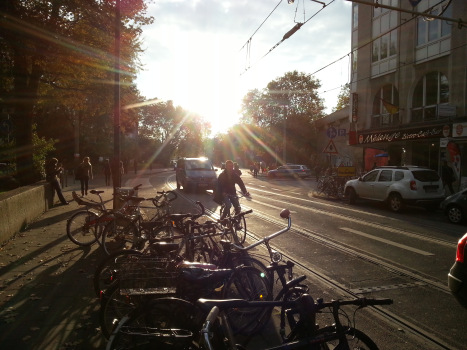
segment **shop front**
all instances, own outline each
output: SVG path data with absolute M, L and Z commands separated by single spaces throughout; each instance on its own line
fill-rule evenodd
M 375 166 L 388 165 L 402 166 L 403 165 L 415 165 L 427 167 L 439 172 L 443 160 L 445 159 L 454 164 L 455 160 L 451 160 L 451 153 L 449 153 L 448 145 L 452 140 L 452 124 L 438 124 L 434 125 L 396 129 L 385 131 L 363 131 L 358 134 L 358 144 L 364 148 L 364 167 L 367 171 Z M 467 142 L 467 129 L 466 131 L 466 144 Z

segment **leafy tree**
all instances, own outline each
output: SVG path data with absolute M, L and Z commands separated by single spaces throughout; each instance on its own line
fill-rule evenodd
M 268 83 L 267 87 L 263 90 L 250 90 L 243 100 L 242 109 L 242 122 L 251 125 L 256 125 L 261 129 L 255 129 L 255 137 L 249 141 L 253 149 L 260 147 L 271 157 L 275 158 L 279 152 L 282 157 L 284 144 L 284 135 L 286 135 L 286 159 L 282 159 L 278 162 L 301 162 L 306 164 L 314 147 L 311 141 L 315 132 L 312 122 L 324 116 L 324 108 L 323 101 L 318 95 L 317 91 L 321 85 L 319 81 L 308 74 L 292 71 Z
M 113 89 L 110 83 L 114 79 L 114 51 L 115 5 L 114 1 L 89 0 L 85 1 L 77 0 L 64 1 L 60 0 L 38 0 L 32 1 L 10 0 L 0 2 L 0 38 L 1 66 L 0 91 L 5 98 L 1 103 L 12 110 L 14 126 L 18 177 L 23 184 L 35 181 L 39 175 L 31 170 L 33 163 L 33 123 L 37 119 L 38 133 L 44 131 L 43 125 L 47 122 L 61 130 L 61 135 L 73 129 L 73 124 L 78 114 L 81 125 L 89 126 L 86 135 L 92 138 L 99 134 L 101 125 L 105 127 L 110 124 L 113 113 Z M 132 95 L 131 100 L 137 102 L 137 96 L 131 86 L 134 79 L 134 73 L 140 68 L 137 56 L 141 50 L 139 39 L 141 26 L 152 23 L 153 18 L 145 16 L 146 6 L 143 0 L 121 0 L 121 57 L 120 66 L 122 86 L 122 97 L 126 92 Z M 124 131 L 133 124 L 131 110 L 123 115 L 122 127 Z M 94 119 L 100 116 L 108 116 L 104 124 L 96 124 Z M 125 116 L 130 122 L 126 123 Z M 50 123 L 50 117 L 54 122 Z
M 350 84 L 346 83 L 348 84 L 343 85 L 340 92 L 338 96 L 337 106 L 332 109 L 333 113 L 334 112 L 343 108 L 350 106 Z

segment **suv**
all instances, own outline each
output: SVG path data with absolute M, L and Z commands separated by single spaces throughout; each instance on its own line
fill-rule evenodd
M 404 204 L 408 204 L 424 206 L 428 209 L 433 210 L 437 209 L 445 197 L 444 187 L 441 179 L 438 173 L 428 168 L 413 166 L 383 166 L 375 169 L 360 178 L 347 181 L 344 188 L 344 193 L 350 204 L 354 204 L 358 198 L 374 200 L 388 203 L 390 209 L 394 212 L 399 212 L 403 208 Z
M 216 169 L 213 166 L 211 162 L 208 158 L 203 157 L 199 158 L 181 158 L 177 160 L 176 173 L 176 177 L 177 189 L 183 188 L 187 192 L 192 189 L 197 190 L 198 188 L 207 190 L 208 189 L 212 190 L 216 187 L 217 179 Z
M 309 177 L 311 176 L 311 172 L 309 168 L 305 165 L 286 164 L 288 165 L 279 166 L 277 169 L 271 170 L 268 171 L 268 177 L 298 177 L 302 178 Z

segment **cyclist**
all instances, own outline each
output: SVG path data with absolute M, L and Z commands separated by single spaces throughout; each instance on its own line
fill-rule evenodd
M 238 198 L 236 195 L 236 190 L 235 186 L 237 183 L 240 187 L 244 196 L 248 196 L 250 195 L 245 186 L 242 180 L 239 175 L 234 172 L 234 162 L 228 159 L 225 163 L 225 168 L 223 172 L 219 175 L 218 180 L 218 189 L 222 194 L 225 207 L 223 214 L 220 218 L 221 220 L 225 218 L 226 213 L 230 211 L 231 206 L 233 205 L 235 209 L 235 214 L 240 213 L 241 209 Z

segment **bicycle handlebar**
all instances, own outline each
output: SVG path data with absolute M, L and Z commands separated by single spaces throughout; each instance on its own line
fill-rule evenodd
M 255 243 L 252 244 L 246 247 L 242 247 L 234 244 L 232 242 L 232 247 L 241 251 L 246 251 L 251 249 L 280 235 L 284 233 L 290 229 L 292 224 L 292 220 L 290 215 L 290 211 L 287 209 L 283 209 L 280 214 L 281 218 L 286 218 L 288 219 L 288 223 L 287 227 L 272 234 L 263 238 Z M 252 210 L 248 211 L 244 213 L 252 212 Z M 238 214 L 241 215 L 242 213 Z

